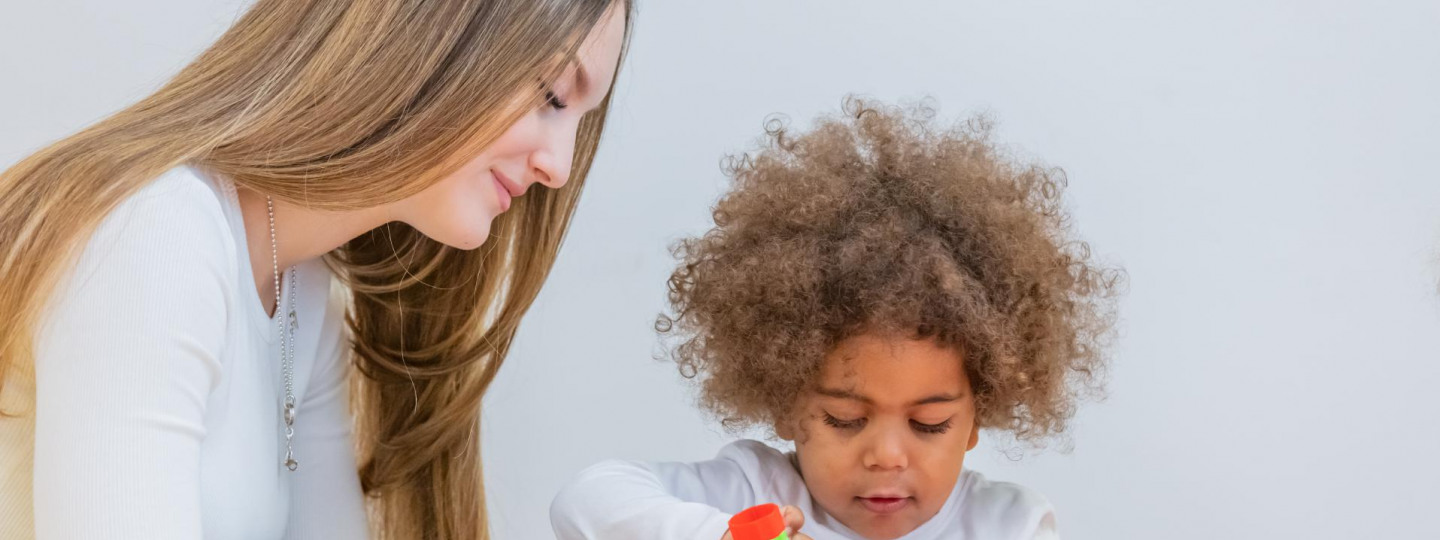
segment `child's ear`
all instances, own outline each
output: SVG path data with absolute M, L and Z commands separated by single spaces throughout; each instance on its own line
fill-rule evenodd
M 972 428 L 967 446 L 967 452 L 972 450 L 977 446 L 979 438 L 979 428 L 978 421 L 972 421 Z
M 800 419 L 805 412 L 805 405 L 801 402 L 797 401 L 792 407 L 790 414 L 776 420 L 773 427 L 775 435 L 784 441 L 795 442 L 800 430 Z
M 795 438 L 795 428 L 792 420 L 783 420 L 777 423 L 774 427 L 775 434 L 781 439 L 787 441 L 794 442 Z

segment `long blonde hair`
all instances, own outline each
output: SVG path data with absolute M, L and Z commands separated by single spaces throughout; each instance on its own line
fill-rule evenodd
M 322 210 L 356 209 L 396 201 L 425 189 L 495 140 L 511 124 L 544 99 L 540 82 L 553 79 L 574 59 L 581 41 L 612 7 L 624 10 L 628 37 L 632 0 L 259 0 L 219 40 L 155 94 L 81 132 L 32 155 L 0 174 L 0 392 L 33 384 L 33 336 L 48 298 L 90 234 L 114 207 L 168 169 L 190 162 L 230 179 L 242 187 Z M 363 488 L 369 497 L 373 530 L 382 538 L 489 538 L 478 430 L 481 399 L 500 367 L 522 317 L 537 294 L 563 240 L 602 132 L 610 99 L 581 121 L 570 182 L 561 190 L 533 190 L 493 223 L 490 242 L 467 252 L 442 246 L 403 224 L 391 223 L 330 253 L 328 260 L 353 293 L 348 316 L 357 375 L 352 382 Z

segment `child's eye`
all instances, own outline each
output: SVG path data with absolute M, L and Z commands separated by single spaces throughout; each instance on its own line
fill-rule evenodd
M 861 418 L 850 420 L 842 420 L 833 416 L 828 413 L 824 413 L 824 417 L 823 421 L 828 425 L 835 428 L 845 430 L 852 430 L 862 428 L 865 424 L 866 418 Z
M 943 422 L 936 424 L 925 424 L 911 419 L 911 424 L 913 428 L 922 433 L 931 434 L 942 434 L 948 431 L 951 426 L 951 420 L 948 419 Z
M 547 104 L 557 110 L 563 110 L 569 105 L 563 101 L 552 91 L 547 91 L 545 95 L 546 101 Z

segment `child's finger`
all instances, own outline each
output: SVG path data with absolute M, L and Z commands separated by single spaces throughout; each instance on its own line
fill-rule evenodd
M 790 536 L 790 540 L 813 540 L 812 538 L 805 534 L 797 532 Z
M 797 531 L 801 529 L 806 521 L 803 512 L 797 507 L 788 505 L 781 508 L 781 513 L 787 528 L 793 531 Z

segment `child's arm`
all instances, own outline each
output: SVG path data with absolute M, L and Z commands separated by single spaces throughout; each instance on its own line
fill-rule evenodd
M 732 514 L 755 504 L 753 491 L 740 466 L 733 461 L 719 459 L 697 463 L 667 463 L 647 464 L 619 461 L 605 462 L 583 471 L 558 494 L 551 506 L 552 527 L 559 540 L 629 540 L 647 538 L 721 539 L 727 532 L 727 523 Z

